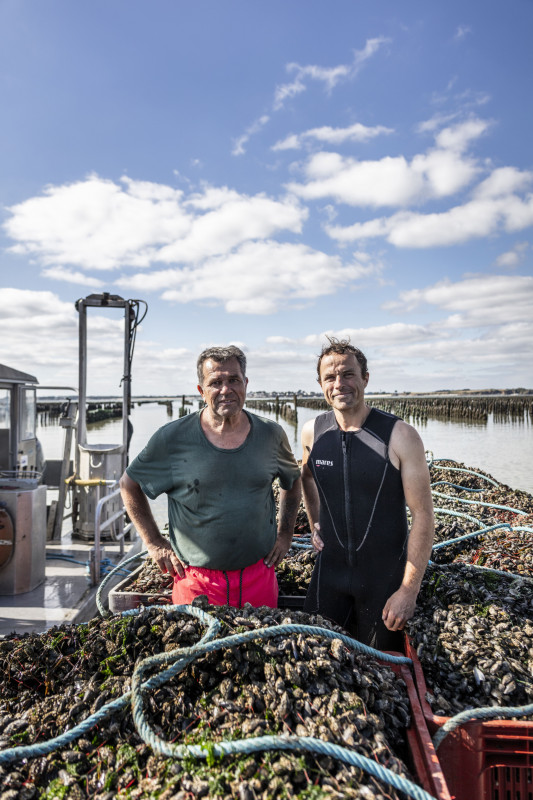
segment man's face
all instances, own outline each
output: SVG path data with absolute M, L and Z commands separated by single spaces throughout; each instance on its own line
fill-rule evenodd
M 238 415 L 241 411 L 245 402 L 248 379 L 243 377 L 239 363 L 236 358 L 232 358 L 222 364 L 208 358 L 203 365 L 203 386 L 197 387 L 214 417 L 226 418 Z
M 368 382 L 369 375 L 362 376 L 360 364 L 352 353 L 344 354 L 331 354 L 324 357 L 321 362 L 320 369 L 320 383 L 328 404 L 340 411 L 349 411 L 360 405 L 364 399 L 364 391 Z

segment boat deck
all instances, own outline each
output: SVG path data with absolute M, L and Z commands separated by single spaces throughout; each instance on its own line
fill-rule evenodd
M 61 540 L 46 542 L 45 581 L 31 591 L 13 595 L 0 595 L 0 638 L 10 634 L 40 633 L 63 623 L 78 623 L 87 621 L 99 613 L 96 604 L 97 586 L 89 586 L 87 563 L 95 543 L 73 538 L 71 534 L 64 534 Z M 120 543 L 108 541 L 102 543 L 102 559 L 107 558 L 114 567 L 120 562 Z M 133 542 L 125 542 L 123 560 L 140 552 L 142 548 L 142 541 L 137 537 Z M 119 573 L 106 585 L 102 598 L 104 605 L 110 589 L 124 578 L 124 573 Z

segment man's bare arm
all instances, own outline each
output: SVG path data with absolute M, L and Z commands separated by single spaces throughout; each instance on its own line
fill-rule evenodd
M 309 420 L 304 426 L 302 430 L 302 479 L 303 499 L 311 531 L 311 541 L 315 550 L 319 551 L 323 549 L 323 542 L 319 534 L 320 528 L 319 522 L 320 512 L 320 499 L 314 478 L 308 463 L 308 459 L 313 445 L 314 427 L 314 420 Z
M 280 489 L 280 493 L 278 517 L 278 529 L 276 541 L 274 546 L 270 553 L 265 557 L 264 562 L 268 567 L 276 567 L 285 556 L 291 546 L 296 520 L 301 498 L 301 479 L 299 476 L 294 482 L 292 487 L 288 490 Z
M 162 572 L 183 577 L 184 573 L 184 566 L 172 549 L 168 541 L 160 532 L 154 518 L 147 498 L 139 484 L 132 479 L 125 472 L 120 480 L 121 495 L 127 512 L 145 545 L 149 555 L 158 565 Z
M 429 474 L 422 441 L 414 428 L 402 422 L 396 425 L 391 438 L 391 446 L 399 460 L 405 499 L 411 515 L 411 526 L 408 539 L 407 558 L 403 579 L 400 588 L 388 599 L 383 611 L 383 621 L 389 630 L 401 630 L 414 613 L 416 600 L 432 549 L 434 536 L 434 515 Z

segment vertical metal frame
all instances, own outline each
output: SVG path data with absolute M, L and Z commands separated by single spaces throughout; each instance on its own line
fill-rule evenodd
M 124 343 L 122 389 L 122 444 L 124 448 L 123 459 L 123 467 L 126 468 L 127 456 L 128 432 L 128 419 L 130 410 L 131 396 L 130 354 L 131 344 L 131 324 L 132 306 L 131 302 L 116 295 L 111 295 L 105 293 L 90 295 L 86 298 L 77 301 L 76 306 L 79 313 L 79 385 L 78 391 L 79 403 L 77 434 L 77 444 L 85 445 L 87 437 L 86 417 L 87 397 L 87 307 L 106 308 L 124 308 Z M 80 470 L 79 446 L 76 450 L 76 475 Z

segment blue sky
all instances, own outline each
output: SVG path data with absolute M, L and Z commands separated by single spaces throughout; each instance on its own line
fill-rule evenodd
M 133 394 L 193 392 L 196 354 L 211 344 L 239 343 L 248 354 L 250 389 L 317 389 L 314 364 L 325 334 L 348 337 L 368 355 L 371 391 L 532 387 L 533 250 L 532 65 L 533 4 L 528 0 L 431 3 L 390 0 L 195 1 L 71 0 L 4 0 L 0 5 L 0 194 L 0 310 L 1 362 L 35 374 L 42 384 L 77 384 L 77 299 L 101 291 L 145 300 L 150 308 L 137 337 L 133 376 Z M 120 379 L 121 315 L 90 314 L 90 392 L 116 393 Z

